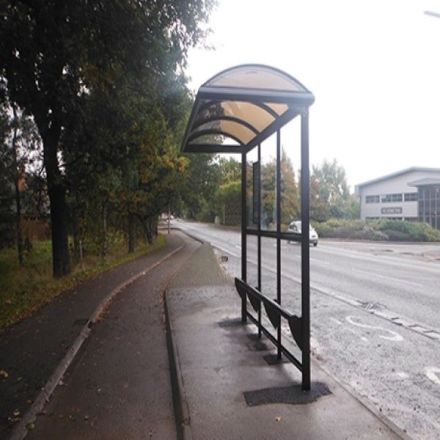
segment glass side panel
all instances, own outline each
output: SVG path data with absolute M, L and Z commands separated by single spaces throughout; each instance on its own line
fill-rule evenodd
M 258 229 L 258 203 L 259 169 L 258 156 L 257 149 L 252 149 L 247 155 L 247 175 L 246 190 L 247 198 L 246 196 L 247 216 L 247 227 L 251 229 Z
M 276 211 L 276 136 L 272 135 L 262 143 L 261 148 L 261 229 L 264 230 L 275 231 L 276 229 L 277 216 Z
M 280 159 L 281 172 L 281 231 L 285 232 L 292 221 L 300 219 L 299 170 L 301 165 L 300 160 L 300 146 L 298 141 L 300 141 L 300 119 L 295 119 L 284 126 L 281 130 L 281 161 Z
M 214 77 L 205 83 L 204 86 L 217 87 L 229 87 L 251 89 L 271 90 L 297 92 L 308 92 L 298 82 L 283 72 L 276 70 L 266 66 L 240 66 L 219 74 Z
M 277 285 L 276 274 L 277 268 L 276 245 L 276 240 L 272 238 L 261 237 L 261 246 L 262 262 L 261 266 L 262 284 L 262 293 L 266 296 L 275 301 L 277 297 Z M 267 315 L 264 312 L 263 315 Z M 273 327 L 270 329 L 273 330 Z
M 258 268 L 257 264 L 258 260 L 258 238 L 255 236 L 247 235 L 247 281 L 249 285 L 253 287 L 257 287 L 258 283 Z

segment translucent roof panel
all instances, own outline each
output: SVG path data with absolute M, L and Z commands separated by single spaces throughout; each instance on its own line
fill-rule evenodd
M 200 132 L 206 132 L 221 133 L 227 135 L 232 138 L 244 145 L 248 144 L 250 140 L 258 134 L 258 132 L 250 128 L 243 123 L 232 120 L 224 120 L 220 119 L 218 120 L 210 121 L 200 125 L 200 126 L 193 130 L 194 136 Z
M 279 70 L 268 66 L 260 65 L 243 65 L 226 70 L 218 74 L 206 82 L 203 87 L 226 87 L 237 88 L 258 89 L 297 92 L 307 92 L 307 89 L 291 76 Z
M 286 73 L 268 66 L 258 65 L 242 65 L 221 72 L 210 79 L 199 89 L 186 130 L 182 147 L 182 151 L 229 152 L 242 152 L 250 150 L 307 108 L 313 103 L 314 97 L 301 83 Z M 213 136 L 218 141 L 209 143 L 199 141 L 204 136 Z M 238 143 L 239 147 L 230 142 Z
M 233 101 L 227 100 L 218 102 L 212 101 L 208 101 L 200 107 L 195 125 L 211 120 L 215 118 L 220 119 L 223 117 L 230 117 L 245 121 L 256 130 L 261 131 L 274 121 L 278 113 L 271 108 L 270 104 L 256 104 L 251 102 L 241 101 Z M 287 106 L 285 106 L 285 110 L 287 110 Z
M 276 103 L 267 103 L 267 106 L 271 108 L 274 112 L 276 112 L 278 116 L 282 115 L 284 112 L 288 110 L 288 105 L 284 104 Z

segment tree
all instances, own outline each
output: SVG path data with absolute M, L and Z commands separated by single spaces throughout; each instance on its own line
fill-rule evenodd
M 221 157 L 218 160 L 219 173 L 222 184 L 239 181 L 241 183 L 241 163 L 236 160 L 232 157 L 229 158 Z
M 206 19 L 211 6 L 211 0 L 195 0 L 189 9 L 186 2 L 167 0 L 159 3 L 150 1 L 80 0 L 73 2 L 61 2 L 53 0 L 20 1 L 12 2 L 0 0 L 0 19 L 2 23 L 0 30 L 0 78 L 4 80 L 10 101 L 34 117 L 43 145 L 43 156 L 50 206 L 52 239 L 53 273 L 57 277 L 69 273 L 70 261 L 68 247 L 68 212 L 66 200 L 67 187 L 64 163 L 64 144 L 68 142 L 66 134 L 76 133 L 76 125 L 84 113 L 89 97 L 96 93 L 109 98 L 127 74 L 131 76 L 130 86 L 135 88 L 130 93 L 144 95 L 145 77 L 162 77 L 176 71 L 185 61 L 188 47 L 198 42 L 203 35 L 199 24 Z M 151 81 L 147 93 L 152 90 L 156 81 Z M 127 149 L 131 145 L 118 145 Z M 111 117 L 112 111 L 105 113 Z M 129 131 L 134 127 L 125 127 Z
M 337 163 L 336 158 L 332 161 L 324 160 L 321 166 L 312 166 L 311 183 L 311 218 L 318 221 L 324 221 L 330 218 L 343 218 L 346 214 L 346 208 L 350 198 L 350 194 L 348 185 L 346 179 L 345 169 Z
M 2 105 L 0 100 L 0 248 L 10 245 L 14 239 L 14 226 L 13 228 L 14 218 L 13 208 L 14 200 L 14 192 L 11 177 L 11 152 L 7 142 L 8 134 L 10 131 L 10 118 L 7 112 L 5 105 Z
M 281 189 L 281 223 L 284 227 L 299 216 L 299 208 L 298 189 L 292 162 L 283 149 L 281 153 L 280 165 L 281 183 L 280 185 Z M 274 224 L 276 220 L 275 214 L 276 210 L 276 158 L 262 165 L 261 173 L 262 223 L 267 226 L 271 223 Z
M 18 262 L 21 267 L 24 263 L 23 248 L 22 219 L 22 195 L 26 188 L 26 179 L 34 160 L 40 144 L 40 140 L 34 123 L 32 119 L 24 114 L 21 110 L 10 104 L 3 94 L 3 102 L 0 109 L 0 127 L 2 135 L 0 141 L 0 157 L 2 165 L 2 174 L 3 178 L 2 187 L 2 191 L 4 199 L 2 205 L 4 206 L 3 211 L 6 215 L 4 226 L 10 231 L 6 231 L 6 237 L 12 235 L 10 230 L 15 229 L 15 239 L 17 251 Z M 8 223 L 7 219 L 14 218 L 15 227 L 12 227 L 12 222 Z M 9 210 L 9 217 L 7 213 Z
M 299 218 L 299 202 L 298 187 L 296 181 L 295 174 L 292 162 L 283 149 L 280 163 L 281 171 L 281 225 L 287 225 L 295 219 Z
M 220 184 L 220 171 L 218 162 L 215 155 L 203 153 L 205 154 L 194 154 L 185 156 L 188 162 L 185 172 L 184 181 L 181 191 L 181 197 L 186 215 L 192 219 L 201 218 L 205 220 L 213 221 L 215 214 L 215 208 L 213 204 L 215 193 Z

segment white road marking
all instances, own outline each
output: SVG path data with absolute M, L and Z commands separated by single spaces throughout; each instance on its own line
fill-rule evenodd
M 402 379 L 406 379 L 409 378 L 409 374 L 405 372 L 401 371 L 399 371 L 395 373 L 396 375 L 397 376 Z
M 438 385 L 440 385 L 440 368 L 438 367 L 426 367 L 425 369 L 425 373 L 428 378 L 429 379 L 433 382 Z
M 346 321 L 355 326 L 362 328 L 381 331 L 386 332 L 390 334 L 390 336 L 386 335 L 379 335 L 379 337 L 386 340 L 395 341 L 403 341 L 403 337 L 399 334 L 398 333 L 378 326 L 374 326 L 367 324 L 362 323 L 356 320 L 357 319 L 363 319 L 358 317 L 352 316 L 347 316 Z
M 357 332 L 350 328 L 345 326 L 344 329 L 344 330 L 348 331 L 356 336 L 360 337 L 360 338 L 363 342 L 367 343 L 369 342 L 367 338 L 363 336 L 360 336 Z M 340 326 L 344 324 L 343 323 L 337 319 L 332 317 L 330 317 L 330 320 Z

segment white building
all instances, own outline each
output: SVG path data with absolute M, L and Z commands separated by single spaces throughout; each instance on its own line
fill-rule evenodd
M 418 221 L 424 221 L 440 229 L 440 168 L 431 168 L 413 167 L 356 185 L 356 191 L 360 198 L 360 217 L 365 220 L 386 218 L 399 220 Z

